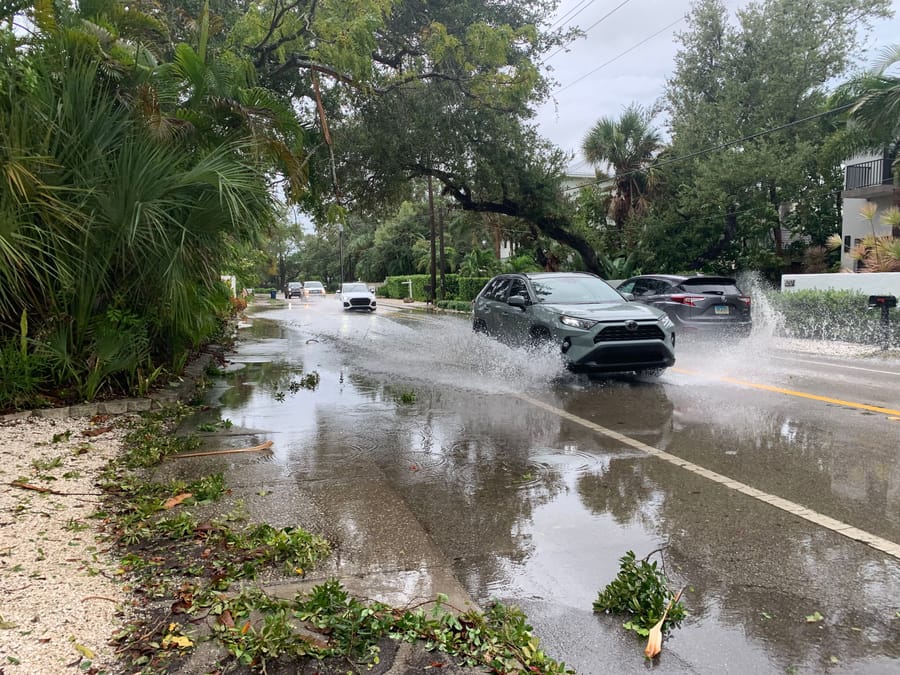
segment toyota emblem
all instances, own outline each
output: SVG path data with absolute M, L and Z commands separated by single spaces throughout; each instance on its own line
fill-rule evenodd
M 638 328 L 638 324 L 636 321 L 632 320 L 628 320 L 625 324 L 625 328 L 629 331 L 636 331 Z

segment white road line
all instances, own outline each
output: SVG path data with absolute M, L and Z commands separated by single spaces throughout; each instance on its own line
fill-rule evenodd
M 515 396 L 535 406 L 660 459 L 729 488 L 856 541 L 860 542 L 900 560 L 900 544 L 893 542 L 806 508 L 799 504 L 765 492 L 651 446 L 534 398 L 518 392 Z
M 893 371 L 888 371 L 862 367 L 837 364 L 829 362 L 824 362 L 798 358 L 794 357 L 769 356 L 773 359 L 785 361 L 793 361 L 808 364 L 820 365 L 828 367 L 862 371 L 880 374 L 900 376 L 900 373 Z

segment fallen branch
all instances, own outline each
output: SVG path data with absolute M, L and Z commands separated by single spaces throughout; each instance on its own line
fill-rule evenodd
M 661 652 L 662 644 L 662 628 L 665 621 L 670 610 L 679 600 L 685 588 L 681 588 L 669 602 L 665 609 L 661 618 L 649 631 L 647 645 L 644 651 L 645 656 L 650 659 L 654 658 Z
M 257 452 L 267 450 L 273 445 L 273 441 L 270 440 L 258 445 L 244 448 L 197 452 L 170 455 L 171 458 L 182 458 L 206 456 L 251 452 Z
M 41 493 L 63 496 L 84 496 L 99 497 L 103 494 L 88 492 L 63 492 L 23 482 L 24 481 L 12 481 L 9 485 L 23 489 L 32 490 Z
M 59 495 L 65 494 L 51 489 L 19 481 L 12 481 L 10 485 L 18 488 L 36 491 L 42 493 L 47 493 Z

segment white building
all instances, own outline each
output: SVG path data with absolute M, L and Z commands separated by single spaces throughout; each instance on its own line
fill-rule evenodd
M 878 237 L 891 235 L 891 226 L 880 223 L 881 214 L 895 204 L 895 192 L 900 190 L 892 184 L 892 155 L 885 153 L 861 155 L 848 161 L 844 166 L 844 188 L 842 192 L 843 207 L 842 224 L 842 235 L 843 241 L 841 263 L 843 269 L 855 270 L 859 264 L 852 257 L 850 252 L 861 242 L 864 237 L 874 235 Z M 871 222 L 861 215 L 862 208 L 871 203 L 875 205 L 877 210 Z

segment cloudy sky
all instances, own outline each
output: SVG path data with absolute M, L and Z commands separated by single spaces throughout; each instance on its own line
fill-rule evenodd
M 593 174 L 593 168 L 582 160 L 580 145 L 589 128 L 602 116 L 617 116 L 633 101 L 649 107 L 662 95 L 666 80 L 673 72 L 676 50 L 675 34 L 685 29 L 684 17 L 690 9 L 691 0 L 562 0 L 556 15 L 560 25 L 575 25 L 587 32 L 586 37 L 575 41 L 568 50 L 551 56 L 546 63 L 553 69 L 551 74 L 559 83 L 551 99 L 539 109 L 537 120 L 542 134 L 564 150 L 574 155 L 569 170 L 577 174 Z M 867 46 L 872 48 L 870 55 L 885 45 L 900 43 L 900 0 L 893 0 L 895 18 L 878 22 Z M 749 0 L 724 0 L 729 12 L 747 4 Z

